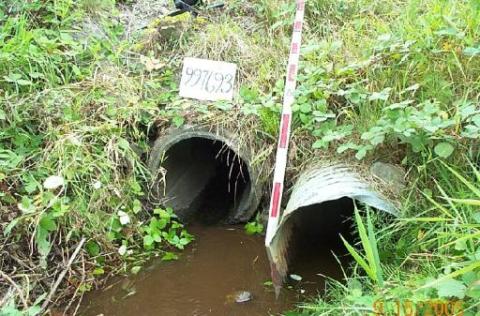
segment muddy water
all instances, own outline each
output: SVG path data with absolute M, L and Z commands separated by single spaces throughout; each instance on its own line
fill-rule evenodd
M 205 227 L 195 226 L 188 229 L 197 239 L 181 255 L 179 260 L 171 262 L 155 261 L 136 276 L 114 281 L 104 290 L 93 291 L 85 296 L 80 315 L 139 315 L 183 316 L 194 315 L 227 315 L 232 316 L 277 315 L 295 307 L 295 303 L 302 301 L 308 296 L 315 295 L 323 288 L 324 278 L 317 274 L 324 273 L 340 277 L 340 267 L 327 250 L 321 254 L 317 254 L 322 260 L 313 265 L 310 261 L 295 265 L 293 273 L 305 276 L 301 282 L 295 281 L 282 292 L 277 301 L 271 286 L 263 284 L 270 279 L 268 260 L 265 253 L 263 236 L 247 236 L 241 227 Z M 244 303 L 235 303 L 234 297 L 235 291 L 250 291 L 254 299 Z

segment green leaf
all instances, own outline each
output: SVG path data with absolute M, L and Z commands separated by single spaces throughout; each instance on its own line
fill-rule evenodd
M 474 221 L 478 224 L 480 224 L 480 212 L 477 212 L 472 215 L 474 216 L 472 216 Z
M 241 86 L 239 92 L 240 97 L 242 98 L 244 102 L 248 103 L 252 103 L 256 101 L 258 99 L 259 95 L 257 91 L 248 87 L 244 86 Z
M 359 265 L 361 266 L 372 280 L 376 278 L 376 277 L 375 273 L 371 270 L 367 263 L 361 255 L 345 240 L 343 236 L 340 236 L 344 244 L 348 251 Z
M 359 213 L 357 209 L 355 209 L 355 218 L 360 238 L 362 246 L 365 252 L 366 258 L 368 262 L 370 268 L 375 275 L 374 281 L 378 281 L 376 267 L 374 263 L 375 259 L 374 258 L 374 252 L 368 235 L 365 227 Z
M 0 109 L 0 120 L 5 120 L 6 118 L 6 114 L 4 110 Z
M 357 160 L 361 160 L 366 156 L 367 152 L 367 148 L 365 146 L 361 146 L 363 147 L 360 147 L 355 155 L 355 156 Z
M 87 242 L 85 246 L 87 251 L 90 256 L 94 257 L 98 255 L 99 255 L 100 251 L 100 247 L 95 241 L 91 240 Z
M 152 246 L 154 242 L 154 238 L 153 237 L 149 235 L 145 235 L 143 239 L 144 247 L 148 247 Z
M 457 179 L 458 179 L 468 187 L 476 196 L 480 198 L 480 191 L 473 182 L 468 180 L 455 170 L 442 161 L 441 162 L 451 173 L 455 175 Z M 475 168 L 474 171 L 476 170 Z
M 373 92 L 369 98 L 369 101 L 373 101 L 380 100 L 384 101 L 388 100 L 388 99 L 390 95 L 390 91 L 393 89 L 391 88 L 386 88 L 380 92 Z
M 154 214 L 160 215 L 158 216 L 163 219 L 170 220 L 171 216 L 171 214 L 166 210 L 165 209 L 157 208 L 158 209 L 154 209 Z
M 46 257 L 50 251 L 51 247 L 51 245 L 49 241 L 48 240 L 48 231 L 44 229 L 40 226 L 38 226 L 37 229 L 35 239 L 36 244 L 38 252 L 42 257 Z
M 245 225 L 245 230 L 246 234 L 250 235 L 259 234 L 263 232 L 263 230 L 264 226 L 260 223 L 253 221 L 254 222 L 250 222 Z
M 134 274 L 138 274 L 139 270 L 140 271 L 142 267 L 140 266 L 135 266 L 131 268 L 131 273 Z
M 471 283 L 467 290 L 467 295 L 478 301 L 479 299 L 480 301 L 480 278 L 475 281 Z
M 21 218 L 22 217 L 18 217 L 14 219 L 7 225 L 7 226 L 4 231 L 4 236 L 6 236 L 10 235 L 11 231 L 18 223 Z
M 99 267 L 97 268 L 95 268 L 92 273 L 94 275 L 103 275 L 105 272 L 103 268 Z
M 35 212 L 35 206 L 30 198 L 23 196 L 21 202 L 17 206 L 22 212 L 24 214 L 30 214 L 34 212 Z
M 437 279 L 424 285 L 416 290 L 414 291 L 416 292 L 422 289 L 430 287 L 435 287 L 442 282 L 446 280 L 454 278 L 459 276 L 463 276 L 465 274 L 478 268 L 480 268 L 480 261 L 475 261 L 473 262 L 467 266 L 453 272 Z
M 41 219 L 39 223 L 40 227 L 41 227 L 47 231 L 47 232 L 54 231 L 57 229 L 57 226 L 54 219 L 49 215 L 44 215 Z
M 182 126 L 184 124 L 185 120 L 182 116 L 177 116 L 179 115 L 172 117 L 172 122 L 177 128 Z
M 455 147 L 451 144 L 447 142 L 441 142 L 435 146 L 434 151 L 439 157 L 444 158 L 448 158 L 454 151 Z
M 370 242 L 373 254 L 373 263 L 375 267 L 378 282 L 380 286 L 383 286 L 383 274 L 381 266 L 380 261 L 378 250 L 377 242 L 374 230 L 372 221 L 370 215 L 370 213 L 367 209 L 367 225 L 369 241 Z
M 21 74 L 12 73 L 7 76 L 5 76 L 3 77 L 5 81 L 13 83 L 18 81 L 22 76 Z
M 142 205 L 140 201 L 137 199 L 136 198 L 133 202 L 132 211 L 135 213 L 133 214 L 138 214 L 142 209 Z
M 310 103 L 304 103 L 300 105 L 300 111 L 303 113 L 307 114 L 312 112 L 312 107 Z
M 446 298 L 451 297 L 456 297 L 460 299 L 464 299 L 466 291 L 466 286 L 460 281 L 453 279 L 446 279 L 435 286 L 438 292 L 438 296 Z
M 27 80 L 21 79 L 17 81 L 17 85 L 18 84 L 22 86 L 32 85 L 32 82 L 29 80 Z
M 166 252 L 161 259 L 163 261 L 169 261 L 176 260 L 178 259 L 178 255 L 174 254 L 176 253 L 170 252 Z
M 328 142 L 322 139 L 315 141 L 312 145 L 312 149 L 328 149 Z

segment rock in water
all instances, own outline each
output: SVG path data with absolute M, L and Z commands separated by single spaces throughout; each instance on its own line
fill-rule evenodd
M 235 294 L 235 302 L 238 303 L 243 303 L 251 300 L 252 299 L 252 295 L 250 292 L 246 291 L 240 291 Z

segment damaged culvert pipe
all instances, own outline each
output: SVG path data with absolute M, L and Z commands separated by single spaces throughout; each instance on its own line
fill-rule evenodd
M 339 235 L 346 236 L 352 233 L 353 218 L 355 205 L 360 206 L 367 206 L 379 211 L 388 213 L 394 216 L 398 213 L 393 203 L 372 188 L 372 186 L 351 167 L 340 165 L 329 165 L 310 168 L 299 176 L 298 181 L 294 186 L 286 207 L 276 230 L 272 236 L 267 236 L 266 243 L 272 270 L 272 277 L 277 293 L 289 272 L 292 256 L 297 249 L 313 243 L 321 247 L 332 242 L 333 239 L 340 240 Z
M 198 221 L 208 224 L 221 222 L 228 223 L 235 223 L 244 222 L 250 219 L 257 208 L 259 203 L 259 187 L 256 170 L 250 165 L 250 158 L 248 152 L 243 150 L 235 140 L 236 138 L 227 132 L 213 131 L 198 127 L 188 127 L 172 130 L 156 140 L 152 149 L 149 161 L 149 170 L 157 176 L 153 189 L 154 198 L 163 205 L 172 208 L 182 222 Z

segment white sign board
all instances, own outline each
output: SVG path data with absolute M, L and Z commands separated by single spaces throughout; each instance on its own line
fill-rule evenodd
M 218 100 L 231 100 L 233 97 L 237 65 L 231 63 L 186 57 L 184 61 L 180 86 L 180 96 L 194 99 L 215 101 Z

